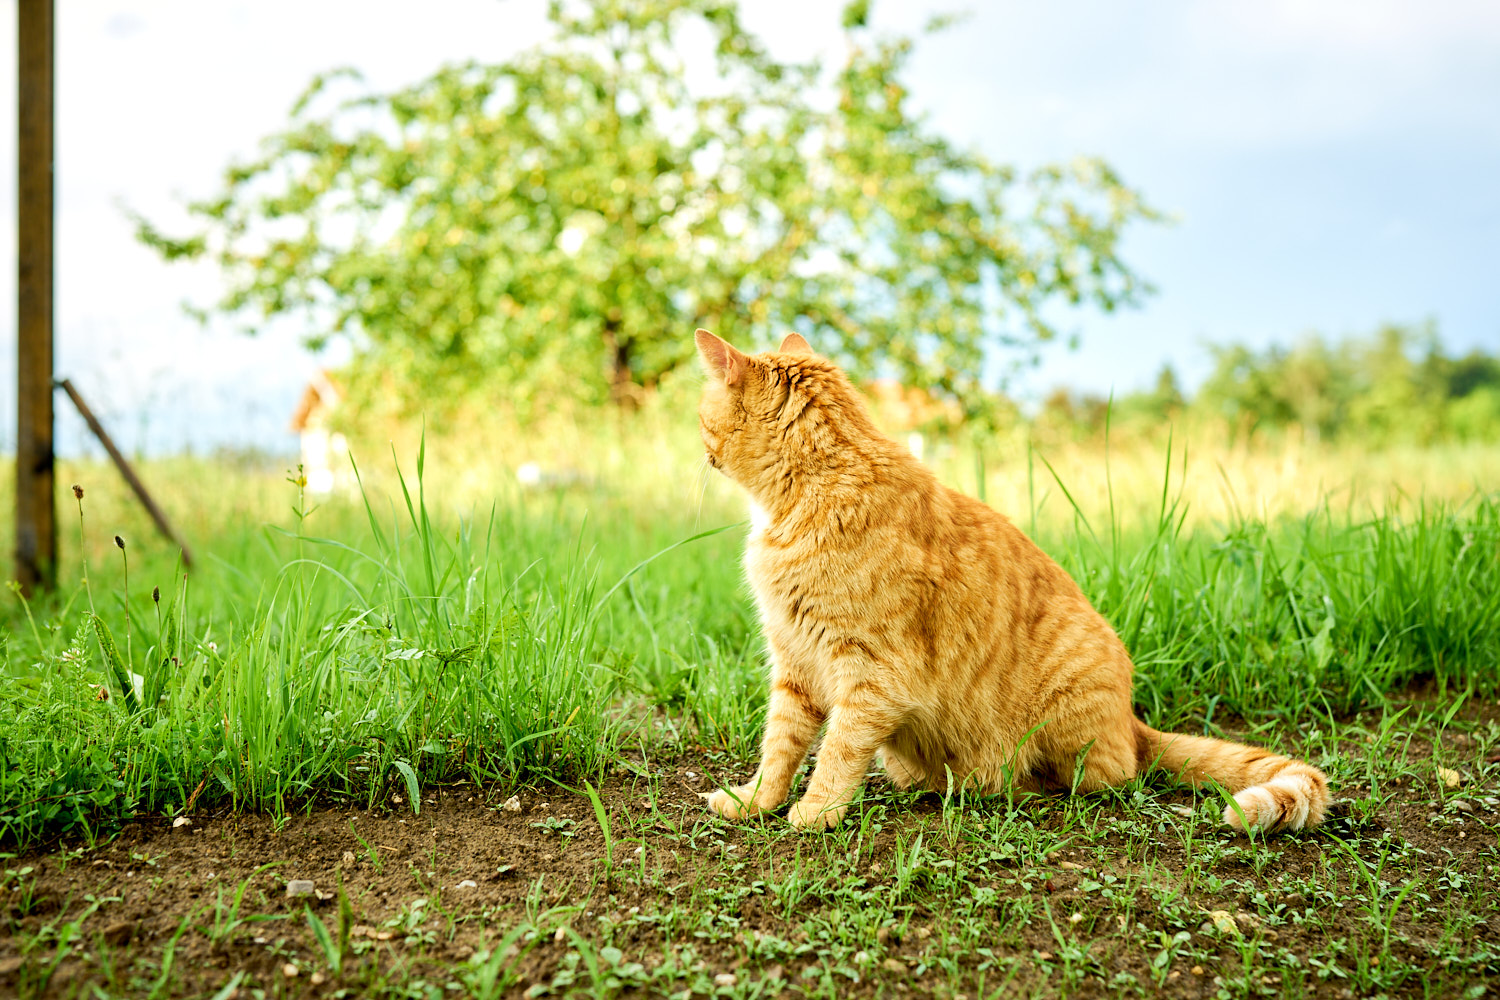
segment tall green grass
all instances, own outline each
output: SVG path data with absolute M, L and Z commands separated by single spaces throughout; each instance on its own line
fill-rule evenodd
M 738 508 L 718 499 L 685 504 L 643 486 L 602 480 L 534 493 L 511 490 L 486 507 L 457 508 L 419 446 L 412 469 L 390 460 L 353 498 L 311 505 L 293 474 L 276 486 L 263 471 L 237 480 L 234 471 L 194 465 L 175 483 L 201 504 L 190 528 L 204 566 L 183 579 L 169 550 L 140 534 L 129 539 L 131 593 L 127 592 L 111 519 L 133 516 L 88 496 L 59 597 L 33 604 L 11 600 L 3 657 L 8 699 L 0 715 L 0 840 L 23 844 L 67 831 L 87 836 L 134 813 L 165 815 L 212 805 L 283 812 L 328 802 L 420 806 L 422 785 L 442 779 L 513 783 L 595 777 L 624 740 L 678 741 L 752 755 L 765 699 L 758 631 L 738 560 L 742 537 Z M 1404 513 L 1360 515 L 1325 504 L 1301 517 L 1202 523 L 1188 518 L 1179 475 L 1167 464 L 1152 518 L 1010 511 L 1037 524 L 1038 541 L 1073 573 L 1130 646 L 1138 668 L 1136 698 L 1141 713 L 1160 728 L 1212 729 L 1226 714 L 1295 726 L 1376 705 L 1428 678 L 1441 690 L 1494 695 L 1500 682 L 1500 498 L 1478 493 L 1464 504 L 1411 504 Z M 102 630 L 112 634 L 121 669 L 111 666 Z M 1069 483 L 1055 480 L 1053 496 L 1069 497 Z

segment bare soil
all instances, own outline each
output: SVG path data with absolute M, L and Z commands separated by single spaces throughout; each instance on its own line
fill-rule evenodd
M 1141 995 L 1367 995 L 1349 975 L 1318 974 L 1318 956 L 1345 954 L 1350 969 L 1373 940 L 1369 906 L 1285 891 L 1289 882 L 1355 893 L 1362 877 L 1340 842 L 1419 848 L 1453 877 L 1423 884 L 1430 908 L 1394 906 L 1395 955 L 1416 971 L 1380 991 L 1391 996 L 1453 995 L 1497 985 L 1497 964 L 1472 942 L 1500 942 L 1499 812 L 1481 804 L 1500 779 L 1500 757 L 1482 748 L 1466 780 L 1473 811 L 1443 810 L 1442 778 L 1419 769 L 1377 807 L 1349 805 L 1370 790 L 1345 782 L 1338 812 L 1319 832 L 1271 839 L 1258 860 L 1202 819 L 1202 843 L 1229 846 L 1205 862 L 1181 836 L 1157 835 L 1171 807 L 1195 806 L 1186 789 L 1147 789 L 1148 806 L 1118 796 L 1091 807 L 1102 820 L 1087 838 L 1062 797 L 1036 798 L 1019 806 L 1035 838 L 1012 852 L 973 836 L 944 840 L 944 806 L 939 797 L 900 795 L 876 778 L 848 836 L 790 834 L 779 819 L 733 825 L 709 816 L 698 794 L 743 767 L 701 750 L 624 761 L 598 790 L 613 836 L 613 869 L 605 865 L 605 838 L 590 798 L 552 785 L 519 791 L 517 812 L 502 805 L 512 793 L 463 783 L 426 790 L 419 815 L 394 797 L 381 811 L 321 807 L 282 819 L 225 812 L 133 822 L 100 846 L 64 844 L 2 862 L 9 873 L 0 900 L 0 996 L 247 996 L 484 995 L 484 968 L 504 968 L 495 995 L 580 989 L 604 994 L 977 996 L 1010 978 L 1012 988 L 1081 996 Z M 861 935 L 854 909 L 889 906 L 876 935 L 841 950 L 841 926 Z M 1199 957 L 1161 959 L 1184 914 Z M 335 972 L 308 911 L 338 940 L 347 927 L 341 970 Z M 1464 895 L 1468 923 L 1444 924 L 1444 900 L 1442 891 Z M 916 835 L 924 836 L 930 867 L 903 875 Z M 311 880 L 313 895 L 288 898 L 293 879 Z M 1212 928 L 1214 910 L 1229 914 L 1239 928 Z M 1009 807 L 991 802 L 969 807 L 982 818 Z M 948 878 L 965 883 L 961 915 Z M 1253 973 L 1245 973 L 1247 941 L 1258 949 Z M 972 946 L 975 919 L 990 956 Z M 816 878 L 842 870 L 838 886 Z M 789 885 L 814 886 L 799 898 Z

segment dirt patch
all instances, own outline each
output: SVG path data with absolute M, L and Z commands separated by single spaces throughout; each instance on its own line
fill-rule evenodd
M 629 995 L 985 995 L 1003 984 L 1048 994 L 1102 996 L 1120 993 L 1415 996 L 1489 985 L 1500 970 L 1500 876 L 1492 737 L 1459 734 L 1468 746 L 1428 745 L 1418 754 L 1469 752 L 1461 787 L 1447 789 L 1435 768 L 1389 769 L 1367 783 L 1343 781 L 1343 803 L 1322 831 L 1250 844 L 1223 834 L 1212 801 L 1164 785 L 1081 799 L 1058 797 L 957 803 L 899 793 L 875 779 L 855 816 L 834 833 L 799 836 L 778 820 L 731 825 L 709 816 L 699 797 L 727 765 L 701 752 L 624 761 L 597 791 L 609 838 L 588 795 L 550 786 L 512 793 L 460 784 L 427 790 L 419 815 L 397 800 L 385 811 L 317 810 L 282 820 L 229 813 L 133 823 L 102 847 L 69 846 L 6 860 L 0 992 L 29 996 L 72 996 L 96 986 L 114 995 L 342 995 L 623 993 Z M 311 881 L 310 894 L 288 897 L 292 880 Z

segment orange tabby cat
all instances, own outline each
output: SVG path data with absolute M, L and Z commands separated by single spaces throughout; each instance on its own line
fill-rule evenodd
M 747 784 L 706 795 L 712 809 L 731 819 L 770 810 L 782 804 L 813 740 L 827 725 L 816 768 L 788 820 L 798 828 L 838 823 L 876 755 L 897 785 L 944 789 L 953 781 L 996 790 L 1072 785 L 1084 792 L 1125 782 L 1147 766 L 1162 766 L 1192 783 L 1214 780 L 1237 794 L 1223 820 L 1237 829 L 1301 829 L 1321 822 L 1328 802 L 1327 778 L 1311 765 L 1260 749 L 1210 738 L 1158 733 L 1133 717 L 1131 660 L 1121 641 L 1071 578 L 1003 515 L 940 484 L 927 468 L 875 428 L 845 374 L 792 333 L 775 353 L 749 356 L 701 329 L 696 342 L 710 376 L 698 415 L 709 462 L 746 490 L 753 508 L 745 560 L 770 652 L 770 694 L 760 768 Z

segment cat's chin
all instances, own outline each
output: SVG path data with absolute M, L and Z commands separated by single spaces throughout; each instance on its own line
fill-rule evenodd
M 759 533 L 771 526 L 771 517 L 766 511 L 752 500 L 749 505 L 749 512 L 752 532 Z

